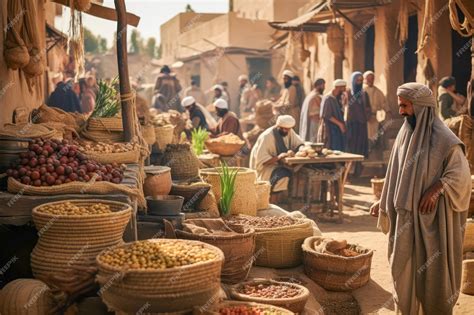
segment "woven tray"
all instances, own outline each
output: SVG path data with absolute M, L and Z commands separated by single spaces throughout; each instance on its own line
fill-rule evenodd
M 206 148 L 212 153 L 217 154 L 221 156 L 232 156 L 238 153 L 244 145 L 246 143 L 243 141 L 240 143 L 234 144 L 236 143 L 234 143 L 213 142 L 208 140 L 205 143 Z

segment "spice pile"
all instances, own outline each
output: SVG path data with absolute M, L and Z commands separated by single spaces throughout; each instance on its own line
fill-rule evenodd
M 99 261 L 110 266 L 114 267 L 136 269 L 163 269 L 189 265 L 200 262 L 209 261 L 218 258 L 215 252 L 200 245 L 193 245 L 179 241 L 162 243 L 146 241 L 138 241 L 128 247 L 111 249 L 102 254 L 98 257 Z
M 83 205 L 79 206 L 74 204 L 70 202 L 65 202 L 63 203 L 47 205 L 38 208 L 38 212 L 47 214 L 56 215 L 90 215 L 110 213 L 112 212 L 109 205 L 99 203 L 91 205 Z
M 239 216 L 234 216 L 227 219 L 227 223 L 237 225 L 241 225 L 250 226 L 256 228 L 272 228 L 288 226 L 294 225 L 300 223 L 300 220 L 293 219 L 292 217 L 286 216 L 275 216 L 257 217 L 241 215 Z
M 272 308 L 268 308 L 268 309 L 262 307 L 248 306 L 243 305 L 241 306 L 232 306 L 224 307 L 219 309 L 219 314 L 222 315 L 280 315 L 283 313 L 280 311 L 272 310 Z
M 85 142 L 80 144 L 81 151 L 91 152 L 98 153 L 120 153 L 139 150 L 140 146 L 136 143 L 114 143 L 108 144 L 110 143 L 87 142 Z
M 210 143 L 215 143 L 232 144 L 236 144 L 243 145 L 245 142 L 238 137 L 238 136 L 231 133 L 216 138 L 210 139 L 207 141 Z
M 349 248 L 342 248 L 344 249 L 339 249 L 331 251 L 328 251 L 331 253 L 335 255 L 346 257 L 354 257 L 359 255 L 361 254 Z
M 56 140 L 58 139 L 46 140 L 39 139 L 30 142 L 27 152 L 23 152 L 19 154 L 19 162 L 7 170 L 7 176 L 12 177 L 26 185 L 41 186 L 53 186 L 76 181 L 83 182 L 88 182 L 93 178 L 97 181 L 108 181 L 117 184 L 121 183 L 123 176 L 123 168 L 116 163 L 103 165 L 95 161 L 88 159 L 79 149 L 77 145 L 72 145 L 66 140 Z
M 279 299 L 292 298 L 298 296 L 302 294 L 302 290 L 296 287 L 288 285 L 281 283 L 280 284 L 272 283 L 263 284 L 263 283 L 258 284 L 246 284 L 240 287 L 238 292 L 242 294 L 247 295 L 251 297 L 255 297 L 267 299 Z

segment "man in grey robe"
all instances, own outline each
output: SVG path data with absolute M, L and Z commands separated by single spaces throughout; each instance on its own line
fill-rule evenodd
M 464 145 L 443 123 L 436 115 L 436 101 L 431 90 L 424 85 L 416 83 L 406 83 L 397 89 L 399 113 L 405 117 L 405 121 L 398 134 L 391 155 L 380 201 L 371 207 L 371 214 L 378 217 L 378 228 L 389 235 L 388 253 L 394 286 L 394 297 L 398 313 L 409 315 L 418 314 L 451 314 L 459 294 L 461 279 L 463 234 L 470 200 L 471 186 L 470 172 L 468 162 L 464 155 Z

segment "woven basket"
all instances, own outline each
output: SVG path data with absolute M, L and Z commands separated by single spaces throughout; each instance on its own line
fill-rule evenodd
M 302 263 L 303 255 L 301 246 L 306 238 L 313 235 L 313 228 L 310 220 L 305 220 L 304 222 L 289 226 L 267 229 L 256 228 L 256 255 L 256 265 L 264 267 L 279 268 L 286 268 L 298 266 Z
M 212 307 L 207 309 L 199 308 L 195 308 L 195 309 L 193 314 L 198 315 L 222 315 L 219 311 L 221 309 L 231 307 L 247 306 L 248 307 L 256 308 L 261 311 L 273 312 L 270 314 L 285 315 L 294 315 L 294 313 L 286 309 L 272 305 L 258 303 L 239 301 L 224 301 Z
M 463 253 L 469 252 L 473 252 L 474 250 L 474 219 L 468 219 L 465 224 L 465 231 L 463 245 Z
M 91 199 L 93 200 L 67 200 L 73 204 L 79 206 L 100 203 L 108 205 L 112 209 L 111 213 L 82 216 L 78 215 L 53 215 L 40 212 L 40 209 L 46 205 L 54 205 L 64 203 L 64 201 L 52 202 L 35 207 L 32 211 L 32 217 L 40 236 L 37 244 L 31 254 L 31 267 L 35 277 L 44 281 L 48 280 L 48 275 L 66 271 L 73 265 L 93 265 L 96 256 L 104 249 L 121 243 L 124 230 L 131 216 L 131 206 L 119 202 Z
M 205 197 L 211 189 L 211 185 L 205 182 L 198 181 L 200 182 L 195 182 L 190 184 L 184 183 L 172 183 L 171 190 L 170 194 L 174 195 L 178 195 L 184 197 L 183 209 L 193 210 L 197 204 L 199 204 Z
M 88 130 L 82 130 L 80 134 L 85 138 L 96 142 L 114 143 L 119 142 L 124 142 L 124 136 L 123 132 L 119 131 L 110 131 Z
M 241 143 L 231 143 L 215 142 L 207 140 L 205 143 L 207 149 L 212 153 L 217 154 L 221 156 L 232 156 L 238 153 L 244 145 L 246 143 L 242 140 Z
M 21 315 L 39 315 L 50 314 L 54 306 L 54 300 L 51 291 L 46 284 L 38 280 L 32 279 L 17 279 L 6 284 L 0 292 L 0 313 L 6 315 L 10 314 Z
M 231 204 L 231 209 L 230 214 L 233 215 L 242 214 L 256 216 L 257 212 L 257 198 L 255 186 L 256 176 L 256 171 L 246 168 L 229 167 L 231 172 L 238 168 L 238 172 L 235 181 L 235 192 Z M 213 169 L 209 168 L 200 170 L 200 176 L 212 186 L 212 190 L 215 195 L 218 202 L 221 198 L 221 192 L 219 172 L 220 168 Z
M 187 180 L 199 177 L 199 167 L 200 163 L 199 160 L 191 149 L 189 144 L 170 144 L 166 146 L 166 148 L 162 160 L 161 164 L 167 166 L 171 168 L 171 174 L 173 180 Z
M 461 291 L 463 294 L 474 295 L 474 259 L 463 260 L 462 269 Z
M 122 132 L 123 131 L 123 127 L 122 118 L 120 117 L 107 117 L 103 118 L 97 117 L 92 117 L 94 118 L 89 118 L 87 125 L 87 129 L 90 131 L 107 131 L 109 132 L 114 131 L 118 131 Z
M 165 125 L 167 126 L 158 127 L 154 127 L 156 145 L 157 145 L 158 149 L 163 150 L 165 149 L 167 145 L 172 143 L 173 142 L 174 130 L 174 126 L 170 125 Z
M 373 178 L 371 180 L 372 190 L 373 188 L 373 193 L 377 200 L 380 199 L 382 192 L 383 187 L 385 179 Z
M 359 246 L 350 245 L 352 249 L 360 253 L 360 255 L 353 257 L 346 257 L 318 252 L 314 250 L 314 245 L 322 242 L 324 238 L 315 236 L 306 239 L 302 246 L 304 261 L 304 268 L 306 275 L 318 284 L 327 290 L 336 291 L 347 291 L 356 289 L 365 285 L 370 279 L 370 273 L 373 251 Z
M 215 247 L 202 242 L 183 240 L 159 239 L 150 239 L 146 242 L 155 242 L 159 243 L 172 242 L 183 242 L 201 246 L 211 250 L 217 254 L 218 258 L 210 261 L 196 263 L 191 265 L 164 269 L 148 270 L 143 269 L 139 270 L 127 270 L 107 265 L 101 262 L 99 257 L 107 251 L 102 252 L 96 259 L 99 269 L 97 280 L 101 286 L 106 285 L 114 275 L 120 274 L 121 278 L 111 282 L 110 288 L 121 291 L 122 294 L 132 296 L 158 296 L 173 294 L 182 294 L 186 292 L 192 292 L 206 288 L 212 288 L 216 283 L 220 283 L 220 275 L 224 256 L 221 250 Z M 133 245 L 133 242 L 111 248 L 125 248 Z
M 142 124 L 141 129 L 142 136 L 145 142 L 149 145 L 153 145 L 156 141 L 155 129 L 153 125 L 143 125 Z
M 302 313 L 304 310 L 307 301 L 310 295 L 309 290 L 305 287 L 301 285 L 293 283 L 259 279 L 260 280 L 254 280 L 243 283 L 241 283 L 230 290 L 230 294 L 233 299 L 250 302 L 273 305 L 275 306 L 284 308 L 296 313 Z M 239 292 L 242 287 L 246 285 L 257 285 L 262 283 L 263 285 L 272 284 L 279 284 L 288 286 L 296 288 L 300 290 L 301 294 L 295 297 L 289 298 L 285 298 L 273 299 L 253 297 Z
M 125 152 L 109 153 L 102 153 L 90 151 L 85 151 L 84 153 L 87 157 L 87 158 L 98 162 L 103 164 L 116 163 L 123 164 L 127 164 L 138 163 L 140 158 L 140 149 Z
M 225 256 L 225 260 L 221 276 L 223 281 L 221 282 L 233 284 L 240 282 L 246 279 L 251 268 L 253 261 L 252 257 L 255 249 L 255 231 L 252 229 L 238 235 L 229 236 L 216 234 L 211 235 L 195 234 L 180 230 L 176 230 L 176 235 L 180 238 L 204 242 L 214 246 L 222 250 Z M 199 226 L 199 222 L 202 220 L 214 220 L 212 219 L 203 219 L 199 220 L 189 220 L 185 221 Z
M 271 188 L 271 184 L 267 181 L 258 181 L 255 185 L 256 189 L 257 201 L 257 210 L 269 209 L 269 204 Z

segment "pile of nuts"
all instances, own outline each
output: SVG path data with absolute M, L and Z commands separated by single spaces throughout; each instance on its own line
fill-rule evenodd
M 208 142 L 213 143 L 236 144 L 238 144 L 242 145 L 246 143 L 236 135 L 235 135 L 231 133 L 219 137 L 207 140 Z
M 219 309 L 219 314 L 222 315 L 281 315 L 281 311 L 272 310 L 272 307 L 266 308 L 251 306 L 247 306 L 243 305 L 241 306 L 233 306 L 223 307 Z
M 273 228 L 293 225 L 298 224 L 301 220 L 297 220 L 289 216 L 276 216 L 256 217 L 250 216 L 241 215 L 237 216 L 231 217 L 226 221 L 230 224 L 235 224 L 249 226 L 256 228 Z
M 120 153 L 132 151 L 135 151 L 139 149 L 139 145 L 136 143 L 113 143 L 111 144 L 107 143 L 89 142 L 85 142 L 80 145 L 81 151 L 99 153 Z
M 239 293 L 253 297 L 263 298 L 268 299 L 279 299 L 292 298 L 298 296 L 302 293 L 302 290 L 294 286 L 287 285 L 282 283 L 277 284 L 275 283 L 267 283 L 265 284 L 261 283 L 259 284 L 245 284 L 239 289 Z
M 99 261 L 110 266 L 114 267 L 132 269 L 163 269 L 189 265 L 200 262 L 213 260 L 218 257 L 215 252 L 200 245 L 189 244 L 181 241 L 169 242 L 152 242 L 144 240 L 136 242 L 128 247 L 112 249 L 104 253 L 99 256 Z
M 91 205 L 76 205 L 70 202 L 65 202 L 63 203 L 53 204 L 49 205 L 45 205 L 39 208 L 38 207 L 38 212 L 47 214 L 56 215 L 90 215 L 110 213 L 112 212 L 109 205 L 99 203 Z

